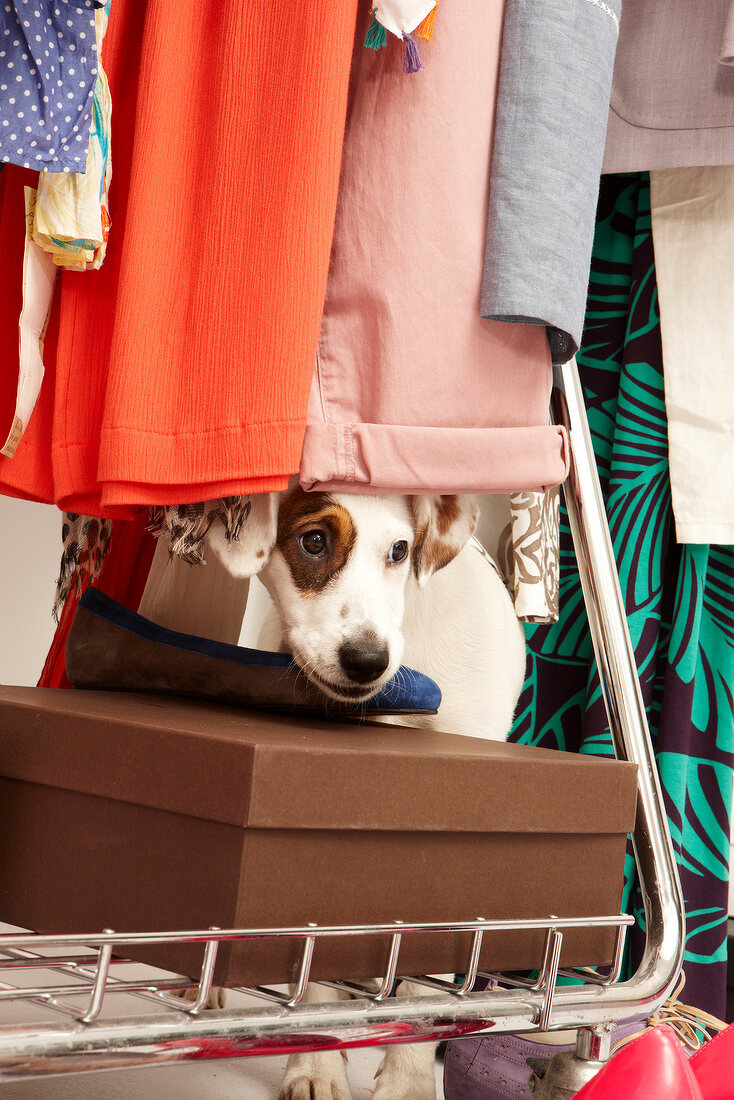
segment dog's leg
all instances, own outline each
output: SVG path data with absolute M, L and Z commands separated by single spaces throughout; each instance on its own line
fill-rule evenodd
M 285 1074 L 278 1093 L 278 1100 L 351 1100 L 345 1068 L 346 1056 L 340 1051 L 316 1051 L 294 1054 L 288 1058 Z M 348 999 L 348 995 L 313 984 L 308 984 L 304 1003 L 321 1003 L 341 999 Z
M 372 1100 L 436 1100 L 435 1071 L 435 1043 L 427 1043 L 397 1044 L 389 1046 L 384 1059 L 376 1075 L 377 1086 Z M 397 997 L 426 996 L 425 988 L 409 981 L 402 981 L 397 990 Z
M 211 1009 L 220 1009 L 226 1007 L 226 989 L 222 987 L 212 986 L 206 1008 Z M 194 1003 L 198 995 L 198 988 L 193 988 L 182 992 L 178 995 L 183 1000 Z

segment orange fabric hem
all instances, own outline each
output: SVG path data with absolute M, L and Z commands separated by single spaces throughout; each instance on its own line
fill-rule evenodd
M 190 485 L 248 479 L 250 472 L 256 473 L 256 478 L 287 475 L 298 470 L 306 423 L 305 418 L 288 422 L 272 422 L 228 426 L 200 433 L 162 434 L 133 427 L 103 428 L 97 477 L 103 485 L 132 483 L 155 486 L 168 483 L 161 472 L 176 468 L 176 483 L 187 490 Z M 63 475 L 59 474 L 58 482 L 63 482 Z
M 183 488 L 177 485 L 145 485 L 133 483 L 113 483 L 103 487 L 102 501 L 107 509 L 137 500 L 142 506 L 196 503 L 226 497 L 284 491 L 288 486 L 290 477 L 278 475 L 271 477 L 240 478 L 225 482 L 216 482 L 199 485 L 188 485 Z
M 140 453 L 146 451 L 144 473 L 151 477 L 149 482 L 142 478 L 99 480 L 95 449 L 85 442 L 51 447 L 52 481 L 41 449 L 31 441 L 22 440 L 18 454 L 24 453 L 24 462 L 17 464 L 18 480 L 13 479 L 12 461 L 3 463 L 0 493 L 25 499 L 54 504 L 63 510 L 109 518 L 133 519 L 141 506 L 194 503 L 229 496 L 283 491 L 288 487 L 289 477 L 298 472 L 306 423 L 295 421 L 285 427 L 278 423 L 226 428 L 202 435 L 152 436 L 132 428 L 118 429 L 107 433 L 109 453 L 114 456 L 114 471 L 140 471 Z M 188 480 L 180 484 L 163 483 L 158 480 L 174 449 L 179 460 L 187 464 Z M 32 489 L 28 481 L 29 466 L 36 470 L 37 480 Z M 256 477 L 243 472 L 249 468 L 262 470 Z M 140 435 L 146 436 L 147 442 L 141 446 Z M 125 470 L 124 457 L 129 460 Z

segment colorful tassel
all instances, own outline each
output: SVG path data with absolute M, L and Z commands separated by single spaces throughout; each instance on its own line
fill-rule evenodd
M 368 48 L 376 50 L 383 48 L 386 44 L 387 30 L 376 18 L 377 9 L 372 9 L 372 21 L 367 31 L 364 45 Z
M 428 42 L 433 42 L 433 32 L 436 14 L 438 6 L 438 0 L 433 8 L 422 22 L 416 32 L 416 37 L 420 38 Z
M 414 38 L 411 34 L 403 33 L 403 40 L 405 44 L 404 63 L 404 71 L 407 73 L 415 73 L 424 67 Z

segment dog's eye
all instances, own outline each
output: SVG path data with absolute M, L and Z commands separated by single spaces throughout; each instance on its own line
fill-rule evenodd
M 406 540 L 397 540 L 392 546 L 387 557 L 391 563 L 398 564 L 406 559 L 408 552 L 408 544 Z
M 323 555 L 326 551 L 327 542 L 325 532 L 318 529 L 314 529 L 303 534 L 300 538 L 299 542 L 303 551 L 310 556 L 319 557 Z

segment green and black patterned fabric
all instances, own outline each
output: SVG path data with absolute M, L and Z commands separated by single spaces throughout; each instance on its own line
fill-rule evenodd
M 729 842 L 734 749 L 734 547 L 677 544 L 671 506 L 659 317 L 650 218 L 649 181 L 646 174 L 605 176 L 601 187 L 584 336 L 578 361 L 620 578 L 686 903 L 685 1001 L 723 1017 L 725 1004 Z M 524 743 L 606 755 L 612 751 L 565 510 L 561 514 L 560 621 L 552 626 L 526 626 L 529 649 L 528 677 L 519 705 L 512 739 Z M 638 956 L 642 941 L 643 911 L 630 857 L 626 887 L 626 905 L 639 921 L 632 942 L 632 958 Z

